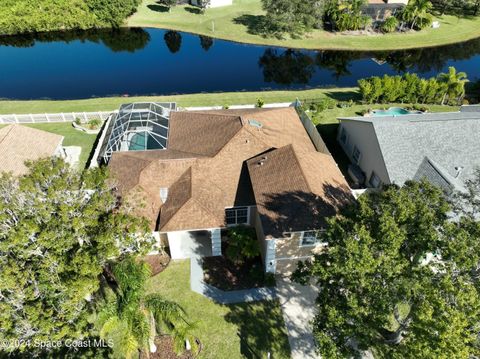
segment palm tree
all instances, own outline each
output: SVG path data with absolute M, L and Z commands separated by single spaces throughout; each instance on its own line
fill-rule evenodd
M 430 18 L 429 14 L 432 7 L 432 3 L 428 0 L 411 0 L 402 12 L 402 19 L 410 24 L 410 28 L 413 29 L 417 25 L 420 19 L 421 24 L 420 29 L 425 24 L 429 23 Z
M 145 262 L 138 263 L 132 258 L 128 258 L 113 266 L 112 272 L 115 282 L 113 289 L 107 288 L 101 301 L 94 322 L 100 338 L 111 341 L 114 355 L 115 357 L 130 358 L 137 356 L 139 352 L 147 353 L 157 351 L 154 342 L 158 329 L 163 328 L 173 336 L 175 348 L 178 352 L 182 352 L 188 339 L 194 346 L 195 342 L 189 333 L 193 327 L 185 318 L 187 313 L 176 303 L 166 300 L 158 294 L 146 294 L 145 289 L 146 280 L 150 277 L 150 269 Z
M 442 73 L 438 75 L 438 81 L 446 84 L 446 90 L 443 97 L 442 102 L 442 106 L 444 103 L 448 95 L 448 100 L 451 101 L 456 97 L 458 104 L 465 95 L 465 84 L 469 81 L 465 72 L 457 72 L 453 66 L 448 67 L 448 73 Z
M 385 20 L 381 26 L 381 30 L 386 33 L 390 33 L 395 31 L 398 25 L 398 21 L 396 17 L 394 16 L 390 16 Z

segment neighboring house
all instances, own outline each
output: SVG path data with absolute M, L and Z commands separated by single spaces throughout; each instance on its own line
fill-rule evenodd
M 15 124 L 16 125 L 9 125 L 0 129 L 0 172 L 9 172 L 16 176 L 20 176 L 26 174 L 28 169 L 25 165 L 25 161 L 33 161 L 41 158 L 53 156 L 64 156 L 63 146 L 62 148 L 63 137 L 58 135 L 32 128 Z
M 382 22 L 387 18 L 394 15 L 404 7 L 408 4 L 408 0 L 368 0 L 367 5 L 363 9 L 363 13 L 371 17 L 374 22 Z
M 294 108 L 229 110 L 203 111 L 169 111 L 175 106 L 143 105 L 124 105 L 117 116 L 108 125 L 103 150 L 102 161 L 107 162 L 111 173 L 117 180 L 119 190 L 124 200 L 135 207 L 139 213 L 149 219 L 152 230 L 164 241 L 168 243 L 172 258 L 189 258 L 198 248 L 198 239 L 202 237 L 202 244 L 213 255 L 221 255 L 221 231 L 230 226 L 243 224 L 255 226 L 266 270 L 275 273 L 289 273 L 298 261 L 312 257 L 312 250 L 321 248 L 321 231 L 326 227 L 325 218 L 336 215 L 338 210 L 352 199 L 349 187 L 328 151 L 318 153 Z
M 357 164 L 365 175 L 365 184 L 369 187 L 379 187 L 383 184 L 395 183 L 401 186 L 405 181 L 413 179 L 417 180 L 425 178 L 449 192 L 455 189 L 462 189 L 464 181 L 472 177 L 476 169 L 480 164 L 480 106 L 463 106 L 459 112 L 414 114 L 395 116 L 340 118 L 340 124 L 337 139 L 352 163 Z
M 233 4 L 233 0 L 210 0 L 210 5 L 207 7 L 212 8 L 226 6 L 231 5 Z M 190 0 L 191 4 L 197 6 L 201 6 L 203 0 Z

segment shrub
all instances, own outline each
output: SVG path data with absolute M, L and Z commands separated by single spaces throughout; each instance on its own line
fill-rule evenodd
M 265 273 L 265 279 L 264 281 L 266 286 L 269 287 L 273 287 L 277 284 L 276 283 L 275 277 L 273 273 Z
M 256 103 L 256 107 L 261 108 L 263 107 L 265 103 L 263 99 L 259 98 L 258 98 Z
M 397 28 L 398 24 L 398 20 L 396 17 L 392 16 L 390 16 L 381 24 L 380 29 L 382 32 L 386 33 L 390 33 L 394 32 Z
M 445 74 L 440 74 L 438 78 L 421 79 L 415 74 L 406 73 L 402 76 L 393 76 L 385 75 L 381 77 L 376 76 L 359 80 L 358 83 L 364 103 L 390 103 L 394 102 L 409 103 L 436 104 L 441 104 L 453 86 L 465 80 L 451 80 L 450 82 L 443 80 Z
M 245 259 L 251 259 L 257 257 L 260 253 L 260 248 L 257 240 L 255 231 L 253 228 L 245 226 L 237 226 L 229 229 L 228 234 L 229 241 L 229 245 L 226 252 L 226 256 L 230 259 L 234 261 L 242 261 Z
M 224 104 L 226 105 L 223 105 L 223 109 L 229 109 L 230 106 L 228 104 Z
M 87 124 L 90 129 L 96 129 L 100 127 L 102 123 L 103 122 L 98 119 L 90 119 Z
M 354 103 L 353 100 L 348 100 L 350 101 L 342 101 L 337 103 L 337 107 L 343 109 L 352 107 Z
M 77 125 L 81 125 L 81 123 L 82 123 L 80 118 L 76 117 L 78 118 L 75 118 L 74 123 Z

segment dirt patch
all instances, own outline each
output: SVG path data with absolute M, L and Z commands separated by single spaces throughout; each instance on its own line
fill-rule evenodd
M 155 255 L 148 255 L 141 258 L 141 260 L 145 262 L 150 266 L 152 274 L 152 276 L 154 276 L 163 271 L 167 266 L 170 260 L 170 256 L 166 254 L 159 254 Z
M 198 340 L 197 342 L 199 350 L 196 355 L 190 351 L 186 351 L 180 355 L 177 355 L 174 350 L 173 340 L 171 336 L 167 335 L 163 335 L 159 336 L 155 339 L 155 344 L 157 347 L 157 351 L 154 353 L 150 353 L 148 357 L 149 359 L 192 359 L 196 357 L 199 353 L 201 349 L 201 344 Z M 141 354 L 141 359 L 146 359 L 147 357 L 145 354 Z
M 264 271 L 261 257 L 259 256 L 253 259 L 248 259 L 241 262 L 234 262 L 223 255 L 214 257 L 207 257 L 203 259 L 204 281 L 208 284 L 225 291 L 237 290 L 273 286 L 276 284 L 273 276 L 264 273 Z M 222 253 L 226 253 L 227 247 L 227 243 L 222 243 Z

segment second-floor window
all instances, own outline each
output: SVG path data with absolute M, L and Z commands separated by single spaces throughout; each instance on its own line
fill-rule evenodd
M 229 225 L 233 225 L 248 224 L 249 222 L 249 208 L 247 207 L 235 207 L 233 208 L 229 208 L 225 210 L 226 220 L 226 224 Z
M 301 240 L 300 242 L 300 246 L 314 246 L 322 242 L 323 237 L 325 230 L 323 229 L 320 230 L 318 230 L 306 231 L 302 232 Z

